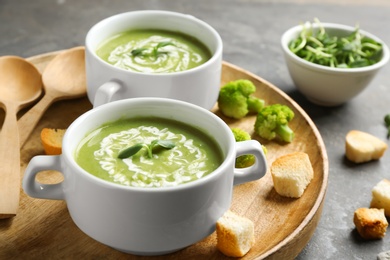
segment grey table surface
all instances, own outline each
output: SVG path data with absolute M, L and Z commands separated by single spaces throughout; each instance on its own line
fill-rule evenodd
M 359 24 L 361 28 L 379 37 L 390 45 L 390 2 L 386 0 L 373 0 L 369 1 L 357 0 L 312 0 L 274 0 L 147 0 L 99 0 L 95 1 L 77 0 L 0 0 L 0 56 L 13 55 L 27 57 L 77 46 L 84 45 L 85 36 L 90 27 L 103 18 L 122 12 L 144 9 L 153 9 L 168 10 L 191 14 L 205 21 L 214 27 L 221 35 L 224 45 L 223 59 L 256 74 L 277 86 L 297 102 L 310 116 L 318 128 L 326 146 L 329 159 L 329 182 L 322 215 L 318 226 L 310 241 L 296 259 L 376 259 L 378 253 L 390 250 L 390 234 L 381 240 L 365 241 L 358 236 L 352 220 L 354 211 L 360 207 L 368 207 L 371 199 L 371 189 L 383 178 L 390 178 L 390 150 L 378 161 L 357 165 L 348 162 L 344 156 L 345 135 L 349 130 L 356 129 L 368 132 L 390 143 L 386 138 L 386 131 L 383 121 L 384 115 L 390 112 L 390 65 L 383 68 L 365 91 L 346 104 L 336 107 L 321 107 L 310 103 L 296 90 L 286 68 L 280 45 L 280 37 L 285 30 L 304 21 L 311 21 L 317 16 L 321 21 L 339 23 L 353 26 Z

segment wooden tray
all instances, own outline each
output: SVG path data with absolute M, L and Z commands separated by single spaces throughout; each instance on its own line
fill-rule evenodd
M 244 259 L 292 259 L 300 252 L 310 239 L 319 221 L 327 185 L 328 171 L 328 162 L 325 147 L 321 137 L 313 122 L 301 108 L 283 92 L 268 82 L 259 77 L 226 62 L 223 64 L 222 79 L 222 84 L 235 79 L 251 79 L 257 87 L 256 95 L 266 100 L 267 104 L 280 103 L 289 105 L 294 111 L 296 115 L 291 125 L 296 134 L 294 141 L 289 144 L 282 144 L 274 142 L 266 142 L 258 138 L 268 149 L 267 157 L 269 165 L 279 156 L 296 151 L 302 151 L 308 153 L 314 169 L 314 178 L 301 198 L 297 199 L 284 198 L 278 195 L 273 187 L 272 179 L 269 172 L 261 180 L 236 186 L 234 190 L 231 210 L 254 221 L 255 229 L 256 243 Z M 178 252 L 160 257 L 140 257 L 125 254 L 97 242 L 78 229 L 71 219 L 64 201 L 45 200 L 30 198 L 21 190 L 20 208 L 17 216 L 11 219 L 0 220 L 0 259 L 67 259 L 71 258 L 108 259 L 221 259 L 227 258 L 217 250 L 215 233 L 198 243 Z M 40 141 L 40 132 L 43 127 L 65 128 L 80 115 L 91 108 L 90 102 L 85 98 L 57 102 L 50 107 L 21 151 L 21 175 L 32 156 L 44 154 Z M 254 116 L 249 116 L 241 120 L 234 120 L 223 117 L 216 107 L 212 110 L 220 116 L 232 127 L 240 127 L 253 133 Z M 46 65 L 58 52 L 31 57 L 28 60 L 35 64 L 41 72 Z M 62 180 L 62 175 L 56 172 L 50 171 L 38 174 L 39 181 L 46 183 L 54 183 Z

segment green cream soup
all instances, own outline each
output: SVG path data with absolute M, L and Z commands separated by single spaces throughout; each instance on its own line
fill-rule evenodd
M 183 71 L 196 67 L 208 61 L 211 57 L 211 53 L 205 45 L 195 38 L 178 32 L 167 31 L 163 30 L 133 30 L 118 34 L 104 41 L 98 48 L 96 52 L 98 56 L 108 63 L 120 68 L 137 72 L 154 73 L 167 73 Z
M 86 136 L 79 145 L 75 154 L 76 162 L 88 172 L 104 180 L 127 186 L 142 187 L 164 187 L 175 186 L 197 180 L 209 174 L 219 167 L 223 160 L 221 150 L 214 140 L 196 128 L 175 121 L 152 117 L 139 117 L 141 118 L 123 119 L 103 125 Z M 127 158 L 121 159 L 117 157 L 120 152 L 127 148 L 140 143 L 149 144 L 155 140 L 167 140 L 175 144 L 173 148 L 168 149 L 158 146 L 154 148 L 151 159 L 146 149 L 142 148 L 139 152 Z

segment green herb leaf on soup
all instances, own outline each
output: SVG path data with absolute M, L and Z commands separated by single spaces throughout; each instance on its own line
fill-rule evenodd
M 137 48 L 139 49 L 135 49 L 131 51 L 131 54 L 134 56 L 140 56 L 145 54 L 143 52 L 147 50 L 147 48 Z
M 163 51 L 159 51 L 159 49 L 170 45 L 175 46 L 175 44 L 171 42 L 160 42 L 152 49 L 150 53 L 148 53 L 149 56 L 154 57 L 154 59 L 157 59 L 158 55 L 162 54 L 166 54 L 169 52 Z M 148 48 L 139 48 L 131 51 L 131 54 L 134 56 L 143 56 L 147 55 L 147 53 Z
M 171 149 L 175 147 L 175 143 L 169 140 L 154 140 L 153 142 L 152 140 L 153 147 L 158 145 L 162 147 L 167 149 Z
M 141 150 L 144 145 L 141 142 L 130 147 L 124 149 L 119 152 L 118 157 L 118 158 L 123 159 L 130 157 L 137 153 Z
M 159 51 L 160 48 L 170 45 L 174 46 L 175 45 L 171 42 L 160 42 L 156 47 L 155 46 L 153 50 L 154 56 L 156 59 L 158 55 L 161 54 L 166 54 L 169 52 L 163 52 Z
M 175 143 L 173 141 L 167 140 L 153 140 L 149 145 L 144 143 L 139 143 L 124 149 L 119 152 L 118 157 L 119 159 L 123 159 L 128 158 L 136 154 L 137 153 L 144 147 L 147 149 L 148 157 L 151 158 L 153 157 L 153 148 L 159 146 L 166 149 L 171 149 L 175 147 Z

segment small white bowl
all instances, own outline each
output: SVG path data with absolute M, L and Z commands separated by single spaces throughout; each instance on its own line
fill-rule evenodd
M 376 74 L 390 59 L 389 49 L 385 43 L 377 37 L 363 30 L 359 30 L 361 34 L 370 38 L 382 44 L 383 48 L 383 52 L 381 60 L 375 64 L 369 66 L 358 68 L 334 68 L 313 63 L 301 58 L 292 52 L 288 47 L 289 43 L 298 37 L 303 27 L 299 25 L 288 29 L 282 36 L 281 43 L 285 58 L 290 75 L 298 90 L 312 102 L 319 105 L 328 106 L 335 106 L 343 104 L 359 94 L 367 87 Z M 356 29 L 354 27 L 330 23 L 321 23 L 328 35 L 342 37 L 350 34 Z M 318 24 L 312 24 L 313 32 L 320 30 Z

